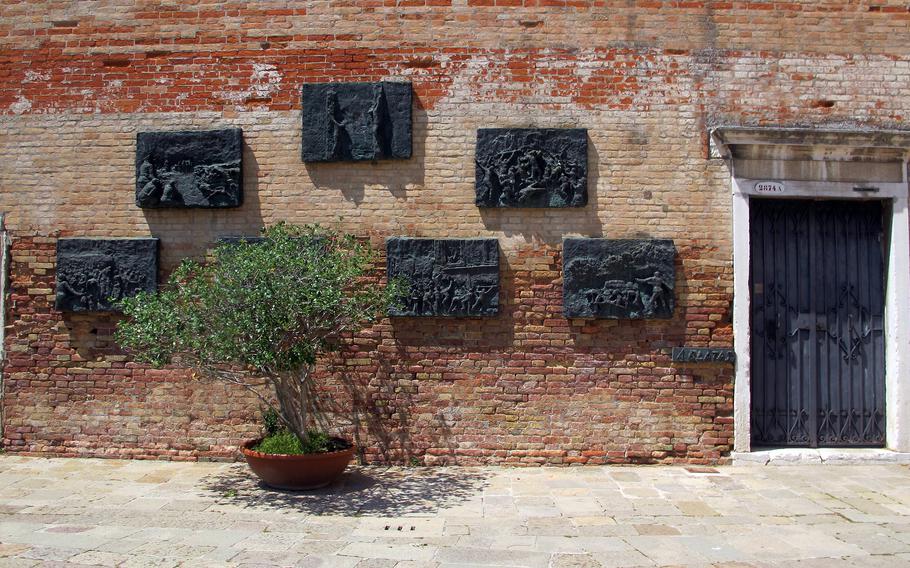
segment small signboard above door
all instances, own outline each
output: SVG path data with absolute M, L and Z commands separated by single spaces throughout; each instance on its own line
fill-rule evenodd
M 762 181 L 754 183 L 754 189 L 757 194 L 783 194 L 785 191 L 785 187 L 783 183 L 771 181 Z

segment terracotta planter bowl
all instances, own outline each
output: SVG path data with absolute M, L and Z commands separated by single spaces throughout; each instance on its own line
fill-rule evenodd
M 262 440 L 256 439 L 243 444 L 241 450 L 254 473 L 261 479 L 264 484 L 274 488 L 290 490 L 311 490 L 327 486 L 339 477 L 353 458 L 356 448 L 353 444 L 346 449 L 318 454 L 299 455 L 277 454 L 266 454 L 250 449 Z

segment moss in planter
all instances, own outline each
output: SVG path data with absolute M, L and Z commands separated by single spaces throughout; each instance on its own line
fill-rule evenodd
M 322 432 L 308 431 L 309 440 L 305 445 L 296 435 L 285 429 L 281 429 L 274 433 L 268 435 L 258 444 L 251 449 L 255 451 L 268 454 L 287 454 L 291 455 L 314 454 L 336 451 L 350 447 L 348 443 L 337 438 L 333 438 Z

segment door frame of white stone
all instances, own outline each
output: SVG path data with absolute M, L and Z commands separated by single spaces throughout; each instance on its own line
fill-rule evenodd
M 885 225 L 888 238 L 885 307 L 885 385 L 886 449 L 910 453 L 910 216 L 908 212 L 908 160 L 910 156 L 910 132 L 892 131 L 860 131 L 718 127 L 711 131 L 712 154 L 725 160 L 731 172 L 734 280 L 733 322 L 736 359 L 734 391 L 734 452 L 751 452 L 751 370 L 750 215 L 750 201 L 753 196 L 784 198 L 837 199 L 877 199 L 885 202 Z

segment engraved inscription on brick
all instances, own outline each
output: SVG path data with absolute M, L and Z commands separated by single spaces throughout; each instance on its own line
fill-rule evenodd
M 564 304 L 564 315 L 574 318 L 648 319 L 671 318 L 674 310 L 675 260 L 676 251 L 672 240 L 567 238 L 563 240 Z
M 136 204 L 141 208 L 216 208 L 237 207 L 242 204 L 242 132 L 239 128 L 210 131 L 142 132 L 137 135 L 136 158 Z
M 304 84 L 302 88 L 302 158 L 304 162 L 353 161 L 411 158 L 412 149 L 411 105 L 412 93 L 410 83 L 398 82 L 374 82 L 370 83 L 320 83 Z
M 557 207 L 581 207 L 587 205 L 587 131 L 582 129 L 478 129 L 475 159 L 475 204 L 480 207 L 517 207 L 534 208 Z
M 85 312 L 102 312 L 116 311 L 111 301 L 134 295 L 141 291 L 155 291 L 157 287 L 158 255 L 158 238 L 117 239 L 66 238 L 57 240 L 56 295 L 56 308 L 62 311 Z
M 677 362 L 704 363 L 711 363 L 715 362 L 726 363 L 735 363 L 735 353 L 733 349 L 723 348 L 705 348 L 683 347 L 674 347 L 672 351 L 672 361 Z
M 499 293 L 499 249 L 497 239 L 427 239 L 394 237 L 387 240 L 388 272 L 389 279 L 400 276 L 406 278 L 410 284 L 409 293 L 402 308 L 389 311 L 392 316 L 490 316 L 498 313 Z

